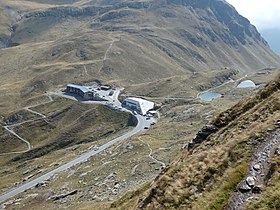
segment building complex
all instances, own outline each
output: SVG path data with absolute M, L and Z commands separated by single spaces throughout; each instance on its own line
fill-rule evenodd
M 107 101 L 109 95 L 109 100 L 114 100 L 112 97 L 114 93 L 114 91 L 108 86 L 102 86 L 95 89 L 91 87 L 83 86 L 72 84 L 68 84 L 67 87 L 66 92 L 69 94 L 73 94 L 80 97 L 85 100 L 92 100 Z M 155 105 L 153 102 L 141 98 L 129 97 L 123 101 L 122 106 L 127 108 L 142 115 L 147 115 L 149 111 L 154 109 Z M 98 94 L 100 93 L 100 95 L 102 91 L 102 97 Z

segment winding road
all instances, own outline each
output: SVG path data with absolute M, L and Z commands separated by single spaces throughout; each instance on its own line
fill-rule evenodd
M 0 203 L 1 203 L 27 190 L 48 179 L 55 174 L 65 170 L 75 165 L 85 161 L 92 156 L 97 154 L 117 143 L 130 137 L 144 130 L 145 127 L 150 127 L 150 121 L 147 121 L 144 116 L 138 115 L 134 115 L 137 119 L 138 122 L 136 127 L 124 134 L 100 146 L 98 150 L 95 149 L 97 148 L 92 148 L 91 150 L 72 160 L 56 168 L 41 176 L 14 189 L 0 196 Z M 121 104 L 118 100 L 118 95 L 120 91 L 121 90 L 116 90 L 115 93 L 113 97 L 115 105 L 118 106 Z M 122 111 L 126 111 L 132 113 L 129 110 L 122 108 Z

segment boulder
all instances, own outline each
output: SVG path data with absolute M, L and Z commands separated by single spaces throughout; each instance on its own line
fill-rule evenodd
M 241 182 L 240 182 L 237 187 L 239 191 L 243 193 L 247 192 L 251 190 L 251 187 L 249 186 L 248 185 L 245 181 Z
M 276 155 L 280 156 L 280 146 L 276 149 L 275 153 Z
M 50 199 L 55 201 L 58 200 L 66 198 L 68 196 L 70 196 L 75 194 L 79 191 L 76 190 L 72 190 L 74 191 L 68 192 L 68 193 L 55 196 L 50 197 Z
M 263 188 L 263 185 L 257 185 L 253 187 L 252 192 L 256 194 L 262 193 L 261 192 Z
M 251 187 L 252 188 L 255 184 L 255 178 L 252 176 L 248 176 L 246 179 L 246 181 L 247 185 Z
M 259 171 L 261 169 L 261 165 L 259 164 L 255 164 L 253 167 L 254 170 Z

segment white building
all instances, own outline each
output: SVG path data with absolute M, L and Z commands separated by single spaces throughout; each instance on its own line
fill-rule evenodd
M 123 105 L 129 108 L 138 112 L 139 114 L 146 115 L 149 110 L 153 109 L 155 104 L 153 102 L 149 101 L 139 98 L 129 97 L 131 98 L 126 98 L 123 103 Z

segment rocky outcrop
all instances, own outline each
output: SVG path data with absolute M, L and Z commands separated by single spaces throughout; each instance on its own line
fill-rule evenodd
M 212 125 L 208 125 L 206 126 L 205 126 L 198 132 L 196 136 L 192 141 L 188 143 L 187 147 L 188 149 L 192 149 L 196 144 L 200 144 L 201 143 L 205 140 L 206 140 L 208 136 L 217 131 L 218 129 L 216 126 Z
M 86 6 L 78 8 L 77 7 L 67 6 L 54 7 L 46 10 L 33 11 L 24 13 L 23 17 L 27 18 L 36 17 L 46 17 L 50 16 L 59 17 L 65 17 L 70 16 L 74 17 L 89 16 L 94 16 L 98 14 L 101 15 L 107 12 L 117 10 L 122 8 L 133 9 L 148 9 L 151 4 L 151 2 L 121 2 L 116 4 L 103 6 Z M 123 15 L 114 12 L 110 12 L 102 19 L 100 20 L 102 21 L 114 18 L 114 16 L 119 15 Z
M 73 190 L 73 191 L 63 194 L 55 196 L 50 197 L 50 199 L 55 201 L 58 200 L 63 199 L 69 196 L 77 194 L 78 190 Z
M 256 41 L 262 42 L 263 44 L 268 45 L 266 41 L 262 38 L 260 34 L 254 26 L 250 24 L 249 20 L 238 14 L 238 12 L 229 4 L 223 0 L 215 0 L 211 1 L 207 0 L 199 0 L 195 1 L 191 0 L 168 0 L 166 4 L 174 4 L 181 5 L 194 8 L 200 10 L 205 10 L 207 11 L 206 15 L 202 17 L 207 21 L 211 21 L 212 17 L 216 19 L 222 24 L 226 25 L 229 30 L 227 34 L 225 31 L 218 30 L 213 33 L 218 34 L 225 42 L 230 44 L 234 46 L 237 42 L 231 39 L 231 33 L 240 43 L 245 44 L 246 42 L 246 36 L 252 37 Z M 215 35 L 211 37 L 213 37 L 215 41 Z M 210 32 L 212 35 L 214 34 Z
M 204 91 L 211 88 L 224 84 L 226 82 L 231 80 L 231 76 L 232 77 L 237 74 L 238 74 L 238 70 L 232 69 L 223 69 L 223 70 L 213 77 L 209 78 L 209 82 L 205 84 L 201 84 L 195 87 L 199 91 Z
M 107 8 L 89 7 L 82 8 L 70 7 L 65 7 L 61 6 L 63 7 L 56 7 L 45 10 L 40 10 L 22 13 L 24 18 L 41 17 L 46 17 L 50 16 L 55 17 L 65 17 L 70 16 L 74 17 L 85 16 L 93 16 L 97 14 L 99 12 L 103 13 L 110 10 L 110 8 L 105 9 Z

